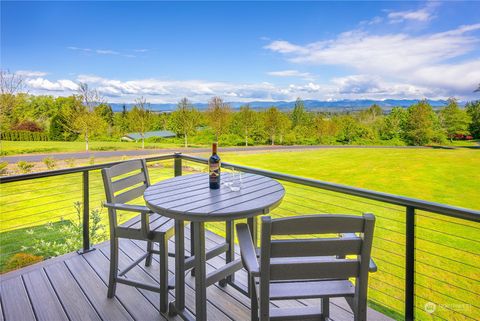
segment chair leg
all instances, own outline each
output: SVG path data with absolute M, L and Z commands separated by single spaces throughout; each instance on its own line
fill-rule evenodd
M 159 241 L 160 261 L 159 259 L 160 265 L 160 312 L 165 313 L 168 311 L 168 241 L 165 237 L 160 243 Z
M 153 242 L 151 241 L 147 241 L 147 252 L 148 254 L 146 258 L 145 259 L 145 266 L 148 267 L 151 265 L 152 260 Z
M 258 300 L 254 282 L 255 282 L 254 278 L 249 276 L 249 287 L 251 294 L 250 292 L 251 306 L 251 321 L 257 321 L 259 320 L 258 313 Z
M 330 320 L 329 319 L 329 298 L 323 298 L 321 299 L 322 307 L 322 316 L 321 320 L 324 321 Z
M 108 290 L 107 297 L 112 299 L 115 295 L 116 289 L 116 282 L 118 275 L 118 238 L 114 237 L 112 237 L 110 241 L 110 268 L 109 277 Z

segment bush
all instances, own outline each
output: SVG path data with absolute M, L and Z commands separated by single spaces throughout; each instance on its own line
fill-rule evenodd
M 8 271 L 17 269 L 43 261 L 43 257 L 27 253 L 17 253 L 8 259 L 5 264 L 5 270 Z
M 60 241 L 47 241 L 43 239 L 35 239 L 33 247 L 23 248 L 26 250 L 32 251 L 34 254 L 49 258 L 78 250 L 82 247 L 83 237 L 82 210 L 82 206 L 80 202 L 75 202 L 74 206 L 76 213 L 76 220 L 68 221 L 60 226 L 57 232 L 65 238 Z M 107 238 L 106 227 L 102 222 L 102 210 L 101 209 L 92 209 L 90 217 L 90 239 L 93 245 L 105 241 Z M 54 229 L 53 225 L 50 222 L 45 225 L 47 229 Z M 35 235 L 34 230 L 28 230 L 27 232 L 31 237 Z
M 55 159 L 51 157 L 48 157 L 43 159 L 43 162 L 46 166 L 48 170 L 52 170 L 56 168 L 56 161 Z
M 19 131 L 38 132 L 42 132 L 42 128 L 36 122 L 27 120 L 19 123 L 12 128 L 15 131 Z
M 20 173 L 25 174 L 31 172 L 34 166 L 34 164 L 26 161 L 19 161 L 17 164 L 18 170 L 19 168 Z
M 0 162 L 0 175 L 4 175 L 6 173 L 8 164 L 7 162 Z
M 48 137 L 45 133 L 41 132 L 21 131 L 3 131 L 2 133 L 1 131 L 0 139 L 10 141 L 48 141 Z
M 70 159 L 65 159 L 65 163 L 66 163 L 68 167 L 72 168 L 75 167 L 75 159 L 73 158 L 68 158 Z

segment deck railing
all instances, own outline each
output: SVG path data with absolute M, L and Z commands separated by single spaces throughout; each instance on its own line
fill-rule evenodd
M 434 319 L 445 320 L 480 320 L 480 306 L 478 298 L 480 291 L 480 239 L 480 211 L 462 208 L 311 179 L 223 162 L 222 168 L 266 176 L 282 181 L 287 191 L 285 199 L 280 206 L 270 214 L 275 217 L 319 213 L 352 213 L 373 212 L 377 218 L 373 255 L 378 267 L 378 272 L 371 275 L 369 293 L 370 306 L 397 319 L 412 320 Z M 33 239 L 43 237 L 48 242 L 65 242 L 65 235 L 54 235 L 51 230 L 57 228 L 55 224 L 45 225 L 49 222 L 61 224 L 75 219 L 76 213 L 71 210 L 73 201 L 81 201 L 81 252 L 91 251 L 91 209 L 100 208 L 104 195 L 99 169 L 121 162 L 113 162 L 96 165 L 4 177 L 0 178 L 1 206 L 0 230 L 2 251 L 0 251 L 2 268 L 8 257 L 27 250 Z M 207 159 L 179 153 L 147 158 L 153 182 L 192 171 L 202 171 L 206 169 Z M 212 223 L 207 227 L 220 234 L 224 233 L 222 225 Z

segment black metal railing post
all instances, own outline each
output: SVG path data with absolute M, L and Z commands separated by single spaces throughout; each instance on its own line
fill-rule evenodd
M 83 248 L 77 252 L 81 254 L 88 252 L 92 250 L 90 243 L 89 224 L 90 219 L 89 198 L 89 171 L 87 170 L 82 172 L 83 196 L 83 220 L 82 224 Z
M 181 153 L 175 153 L 174 162 L 174 176 L 181 176 L 182 174 L 182 162 Z
M 406 210 L 406 243 L 405 266 L 405 321 L 414 321 L 414 304 L 415 272 L 415 208 L 407 205 Z

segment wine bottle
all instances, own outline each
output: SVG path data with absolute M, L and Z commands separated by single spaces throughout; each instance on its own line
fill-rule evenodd
M 217 143 L 213 143 L 212 148 L 212 154 L 209 159 L 208 163 L 209 167 L 209 185 L 210 189 L 219 189 L 220 187 L 220 158 L 217 153 Z

